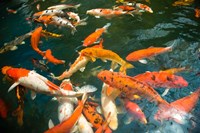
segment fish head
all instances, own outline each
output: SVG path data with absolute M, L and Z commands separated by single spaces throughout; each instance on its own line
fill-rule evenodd
M 173 83 L 177 86 L 182 87 L 187 87 L 188 85 L 188 83 L 183 77 L 179 76 L 175 76 Z
M 113 76 L 113 72 L 106 70 L 102 70 L 104 71 L 99 72 L 97 76 L 98 78 L 107 84 L 110 84 L 108 85 L 112 84 L 114 75 Z
M 8 70 L 13 67 L 9 66 L 4 66 L 2 69 L 2 74 L 4 74 L 5 75 L 7 71 Z

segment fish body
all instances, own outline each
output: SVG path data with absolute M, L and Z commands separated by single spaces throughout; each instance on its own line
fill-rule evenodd
M 196 8 L 195 11 L 195 17 L 198 18 L 200 17 L 200 9 Z
M 46 37 L 48 37 L 59 38 L 63 36 L 63 35 L 50 32 L 46 31 L 47 30 L 42 30 L 42 35 Z
M 68 20 L 67 19 L 56 16 L 52 16 L 52 20 L 51 24 L 58 25 L 56 26 L 66 27 L 71 29 L 71 33 L 74 34 L 76 31 L 76 29 L 74 25 Z
M 8 107 L 4 100 L 2 99 L 0 99 L 0 117 L 4 119 L 8 118 L 7 117 L 8 111 Z
M 44 15 L 46 16 L 41 16 L 38 18 L 33 19 L 38 22 L 42 23 L 46 26 L 52 22 L 52 16 L 48 15 Z
M 29 70 L 22 68 L 3 67 L 2 69 L 8 69 L 6 70 L 2 70 L 5 71 L 7 76 L 14 80 L 15 82 L 9 89 L 8 91 L 12 90 L 12 89 L 18 85 L 21 85 L 33 91 L 33 92 L 37 92 L 49 95 L 56 96 L 70 96 L 68 97 L 80 96 L 84 93 L 80 92 L 77 92 L 64 90 L 59 87 L 50 81 L 46 78 L 39 74 L 34 71 Z
M 188 85 L 188 83 L 183 77 L 168 73 L 168 72 L 161 71 L 159 72 L 149 72 L 150 71 L 134 76 L 133 78 L 137 79 L 139 81 L 144 82 L 150 86 L 154 88 L 161 88 L 159 87 L 166 88 L 178 88 L 187 87 Z
M 109 119 L 108 117 L 107 121 L 109 126 L 112 130 L 116 130 L 118 127 L 117 109 L 115 102 L 115 98 L 110 95 L 111 96 L 107 96 L 107 94 L 106 93 L 109 86 L 104 83 L 102 87 L 101 96 L 101 102 L 103 114 L 106 119 L 110 113 Z
M 63 64 L 66 62 L 64 60 L 60 60 L 56 58 L 52 55 L 52 53 L 50 49 L 49 49 L 47 50 L 46 50 L 44 58 L 48 60 L 50 62 L 56 65 L 59 64 Z
M 11 41 L 7 43 L 4 43 L 4 47 L 3 45 L 0 49 L 0 53 L 4 53 L 11 50 L 16 50 L 17 49 L 17 45 L 18 45 L 22 44 L 24 40 L 31 36 L 32 32 L 33 31 L 29 32 L 23 35 L 18 37 L 14 40 Z
M 49 16 L 47 15 L 52 16 L 62 16 L 66 14 L 61 10 L 53 9 L 51 10 L 46 10 L 35 13 L 33 16 L 35 18 L 42 16 Z
M 114 9 L 117 10 L 130 11 L 132 11 L 136 9 L 132 6 L 124 5 L 118 5 L 120 6 L 115 6 Z
M 39 42 L 40 40 L 42 29 L 41 25 L 40 27 L 36 28 L 32 33 L 31 38 L 31 45 L 34 51 L 35 51 L 39 54 L 43 56 L 44 56 L 44 52 L 41 51 L 38 47 Z
M 146 49 L 143 49 L 135 51 L 127 55 L 126 60 L 129 61 L 137 61 L 145 58 L 149 58 L 157 55 L 160 54 L 167 52 L 172 50 L 172 46 L 168 46 L 170 47 L 150 47 Z
M 186 67 L 182 67 L 180 68 L 171 68 L 166 70 L 162 70 L 160 71 L 164 72 L 171 74 L 175 74 L 186 70 L 188 69 Z
M 78 16 L 79 15 L 73 12 L 67 12 L 67 14 L 71 19 L 76 20 L 77 23 L 80 22 L 80 17 Z
M 71 77 L 73 74 L 79 70 L 82 71 L 86 68 L 85 67 L 90 60 L 88 57 L 84 56 L 82 56 L 80 55 L 70 67 L 68 71 L 67 70 L 63 72 L 60 76 L 54 77 L 56 76 L 52 76 L 52 78 L 60 80 L 62 80 L 62 79 Z
M 148 6 L 144 4 L 139 3 L 135 3 L 135 7 L 146 12 L 153 13 L 153 10 Z
M 84 39 L 83 44 L 83 46 L 87 46 L 86 47 L 95 43 L 100 37 L 103 33 L 107 31 L 108 27 L 112 24 L 111 23 L 107 23 L 105 26 L 99 29 L 96 29 L 96 31 L 92 33 Z
M 82 50 L 81 50 L 80 54 L 84 56 L 87 56 L 89 59 L 90 57 L 93 62 L 97 59 L 95 58 L 99 58 L 103 60 L 103 61 L 108 60 L 112 61 L 113 63 L 117 63 L 121 65 L 120 70 L 121 72 L 125 72 L 126 68 L 127 69 L 135 67 L 131 64 L 122 59 L 119 55 L 110 50 L 102 49 L 98 48 L 94 48 L 90 47 L 92 48 L 86 48 Z
M 93 106 L 87 102 L 86 102 L 83 109 L 83 113 L 86 118 L 93 126 L 93 127 L 97 129 L 102 126 L 102 125 L 104 121 L 101 115 L 96 112 L 96 108 L 97 107 Z
M 145 98 L 151 102 L 153 102 L 153 101 L 157 104 L 163 104 L 167 105 L 168 103 L 168 102 L 161 98 L 161 97 L 153 88 L 142 82 L 131 77 L 118 72 L 111 72 L 107 70 L 103 70 L 105 71 L 102 71 L 96 76 L 105 83 L 115 88 L 120 90 L 125 96 L 131 100 L 133 96 L 134 95 L 136 94 L 140 96 Z
M 65 4 L 61 4 L 59 5 L 51 6 L 46 9 L 50 10 L 54 10 L 52 9 L 61 10 L 72 8 L 77 9 L 78 9 L 79 6 L 80 8 L 81 4 L 73 5 Z
M 185 124 L 183 123 L 187 122 L 185 121 L 190 119 L 190 117 L 193 117 L 188 113 L 190 113 L 197 103 L 199 99 L 200 95 L 200 88 L 196 90 L 196 91 L 189 95 L 179 99 L 175 101 L 170 103 L 170 105 L 174 108 L 172 108 L 168 110 L 163 111 L 159 111 L 155 114 L 154 118 L 157 120 L 161 121 L 163 120 L 167 120 L 171 119 L 180 124 Z
M 127 111 L 129 115 L 128 114 L 129 118 L 130 121 L 128 122 L 130 122 L 134 120 L 139 120 L 141 123 L 146 124 L 147 124 L 147 121 L 145 115 L 138 105 L 135 103 L 127 99 L 123 99 L 124 106 Z
M 76 123 L 80 116 L 81 116 L 84 105 L 84 103 L 87 98 L 84 94 L 82 100 L 78 102 L 78 105 L 71 116 L 66 120 L 50 129 L 44 132 L 47 133 L 69 133 L 72 129 Z
M 90 123 L 89 123 L 83 114 L 82 113 L 78 120 L 77 125 L 80 133 L 93 133 L 94 132 L 92 128 Z
M 86 14 L 92 15 L 98 18 L 100 17 L 104 17 L 108 19 L 112 18 L 113 17 L 120 16 L 126 14 L 130 14 L 128 12 L 120 10 L 107 9 L 101 8 L 95 8 L 97 9 L 92 9 L 87 11 Z

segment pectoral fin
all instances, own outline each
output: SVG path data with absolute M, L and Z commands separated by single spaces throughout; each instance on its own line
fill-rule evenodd
M 33 91 L 31 91 L 31 98 L 33 101 L 36 97 L 36 93 Z
M 79 69 L 81 72 L 84 72 L 85 68 L 86 67 L 83 67 Z
M 48 125 L 49 129 L 54 127 L 54 124 L 52 120 L 50 119 L 48 123 Z
M 17 50 L 18 47 L 16 46 L 12 46 L 14 47 L 10 48 L 11 51 Z
M 8 92 L 9 92 L 17 86 L 19 85 L 19 82 L 16 82 L 13 84 L 12 85 L 8 90 Z
M 148 62 L 146 61 L 148 60 L 142 59 L 138 61 L 143 64 L 147 64 Z
M 92 62 L 95 62 L 96 60 L 96 58 L 92 57 L 91 58 Z

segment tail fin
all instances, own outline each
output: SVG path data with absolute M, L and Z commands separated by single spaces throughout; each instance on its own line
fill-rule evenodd
M 77 11 L 78 9 L 81 5 L 82 4 L 78 4 L 74 6 L 74 7 Z
M 105 29 L 105 32 L 107 32 L 108 27 L 111 26 L 111 23 L 107 23 L 103 28 Z
M 79 26 L 83 26 L 87 25 L 86 19 L 87 21 L 88 17 L 87 17 L 83 19 L 81 19 L 78 23 L 77 21 L 74 25 L 75 27 Z
M 125 72 L 127 68 L 128 69 L 133 68 L 135 67 L 131 64 L 127 62 L 125 64 L 120 67 L 120 72 Z

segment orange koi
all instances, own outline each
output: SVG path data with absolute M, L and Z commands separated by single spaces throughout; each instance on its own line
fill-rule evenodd
M 125 72 L 127 68 L 128 69 L 135 67 L 131 64 L 122 59 L 119 55 L 110 50 L 102 49 L 98 48 L 94 48 L 90 47 L 92 48 L 86 48 L 82 50 L 81 50 L 80 54 L 83 56 L 86 56 L 91 59 L 92 62 L 95 62 L 96 60 L 96 58 L 100 58 L 102 61 L 106 62 L 108 60 L 112 61 L 112 66 L 110 67 L 114 69 L 116 64 L 116 63 L 121 65 L 120 70 L 121 72 Z
M 189 113 L 190 112 L 191 112 L 193 108 L 194 108 L 198 101 L 200 96 L 200 88 L 196 90 L 196 91 L 189 95 L 175 101 L 169 104 L 173 107 L 173 108 L 163 111 L 159 111 L 155 114 L 154 119 L 158 120 L 160 121 L 165 119 L 166 120 L 171 119 L 177 122 L 178 123 L 183 124 L 187 121 L 184 121 L 190 118 L 188 117 L 191 117 Z
M 196 8 L 195 11 L 195 17 L 198 18 L 200 17 L 200 9 Z
M 38 47 L 38 43 L 39 43 L 42 30 L 42 27 L 41 26 L 37 28 L 32 32 L 31 39 L 31 45 L 34 51 L 35 51 L 39 54 L 43 56 L 44 56 L 44 52 L 41 51 Z
M 125 96 L 131 100 L 135 94 L 145 98 L 151 102 L 154 102 L 160 106 L 161 105 L 168 107 L 170 107 L 169 106 L 168 102 L 161 98 L 161 97 L 153 88 L 142 82 L 137 80 L 136 79 L 118 72 L 111 72 L 107 70 L 103 70 L 105 71 L 101 71 L 97 76 L 98 78 L 104 82 L 112 87 L 120 90 Z
M 49 49 L 47 50 L 46 50 L 44 58 L 48 60 L 50 62 L 56 65 L 59 64 L 63 64 L 66 62 L 64 60 L 60 60 L 56 58 L 52 55 L 52 53 L 50 49 Z
M 49 25 L 52 21 L 52 16 L 48 15 L 44 16 L 41 16 L 38 18 L 33 19 L 38 22 L 43 23 L 46 27 L 48 23 Z
M 92 15 L 96 17 L 97 18 L 104 17 L 108 19 L 112 18 L 113 17 L 120 16 L 126 14 L 132 15 L 132 16 L 134 15 L 129 12 L 120 10 L 107 9 L 101 8 L 95 8 L 97 9 L 92 9 L 87 11 L 86 14 Z
M 129 61 L 136 61 L 140 60 L 138 61 L 143 62 L 145 63 L 147 61 L 142 61 L 142 59 L 147 58 L 149 58 L 157 55 L 160 54 L 167 52 L 172 50 L 172 46 L 174 45 L 167 47 L 163 48 L 165 47 L 150 47 L 146 49 L 143 49 L 135 51 L 127 55 L 126 60 Z
M 130 11 L 132 11 L 136 9 L 132 6 L 124 5 L 119 5 L 121 6 L 116 6 L 112 9 L 117 10 Z
M 8 93 L 10 91 L 17 86 L 20 85 L 25 86 L 23 87 L 28 88 L 33 91 L 31 96 L 32 96 L 33 100 L 36 96 L 37 95 L 33 92 L 37 92 L 54 96 L 65 96 L 74 97 L 83 95 L 83 92 L 78 92 L 70 91 L 62 89 L 50 81 L 46 78 L 39 74 L 34 71 L 29 70 L 22 68 L 14 68 L 6 66 L 2 68 L 2 72 L 4 73 L 10 78 L 16 82 L 8 89 Z
M 188 83 L 183 77 L 172 74 L 165 72 L 162 71 L 158 72 L 148 72 L 150 71 L 146 72 L 142 74 L 137 75 L 132 78 L 134 78 L 139 81 L 144 82 L 150 86 L 154 88 L 161 88 L 159 87 L 168 88 L 178 88 L 187 87 L 188 85 Z
M 81 101 L 78 102 L 78 105 L 75 110 L 73 114 L 66 120 L 50 129 L 44 132 L 47 133 L 69 133 L 77 121 L 80 116 L 81 116 L 83 108 L 84 108 L 84 104 L 87 98 L 88 97 L 84 94 Z
M 100 37 L 103 33 L 107 31 L 108 27 L 112 24 L 111 23 L 107 23 L 105 26 L 99 29 L 96 29 L 96 31 L 92 33 L 84 39 L 83 44 L 83 46 L 87 46 L 86 47 L 95 43 Z
M 146 124 L 147 124 L 147 121 L 145 115 L 140 108 L 136 103 L 132 102 L 129 100 L 125 98 L 126 99 L 123 99 L 124 106 L 128 113 L 128 117 L 129 115 L 127 123 L 128 125 L 131 121 L 135 120 L 139 120 L 141 123 Z
M 0 99 L 0 117 L 4 119 L 8 118 L 7 117 L 8 111 L 8 107 L 4 100 L 2 99 Z

